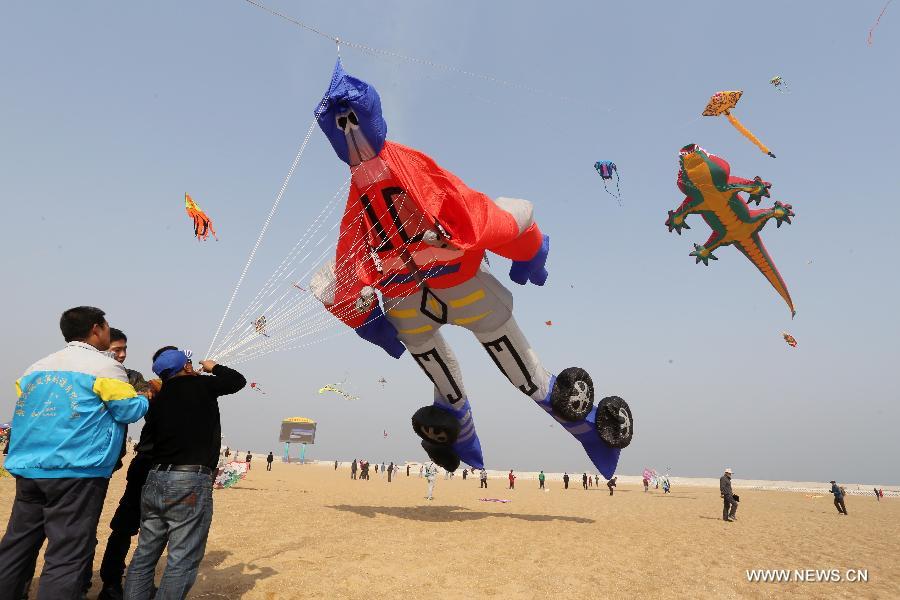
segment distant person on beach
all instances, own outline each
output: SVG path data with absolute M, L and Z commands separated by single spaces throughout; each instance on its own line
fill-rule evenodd
M 375 473 L 378 474 L 378 465 L 377 462 L 374 466 Z
M 388 468 L 387 474 L 388 476 L 388 482 L 392 482 L 392 475 L 394 471 L 394 466 L 393 462 L 391 462 Z
M 423 476 L 423 472 L 424 466 L 422 465 L 420 465 L 419 473 L 419 477 L 422 478 Z
M 384 462 L 382 462 L 381 465 L 381 470 L 382 474 L 384 474 L 386 467 Z
M 437 469 L 434 463 L 429 463 L 425 468 L 424 472 L 427 483 L 427 493 L 426 500 L 433 500 L 433 492 L 436 480 Z
M 583 485 L 583 487 L 586 491 L 588 488 L 588 477 L 586 473 L 583 473 L 582 481 Z
M 154 430 L 154 443 L 150 453 L 153 463 L 142 491 L 140 532 L 137 546 L 127 572 L 124 596 L 130 600 L 148 600 L 153 592 L 155 570 L 163 549 L 169 547 L 168 559 L 155 597 L 161 600 L 186 597 L 195 581 L 204 555 L 213 512 L 212 490 L 221 441 L 219 397 L 236 393 L 246 386 L 246 379 L 236 371 L 211 360 L 199 361 L 203 371 L 212 375 L 201 375 L 195 372 L 188 351 L 166 350 L 153 362 L 153 370 L 163 383 L 146 416 L 146 426 Z
M 879 492 L 877 488 L 873 488 L 877 499 L 879 502 L 881 498 Z
M 733 495 L 731 482 L 732 472 L 732 468 L 727 468 L 720 480 L 720 493 L 723 499 L 723 520 L 729 522 L 734 521 L 738 503 L 738 499 Z
M 514 474 L 512 469 L 511 469 L 508 476 L 509 482 L 509 489 L 514 489 L 516 476 Z
M 609 490 L 609 495 L 612 496 L 614 495 L 614 488 L 616 487 L 617 477 L 615 476 L 607 482 L 607 486 Z
M 667 476 L 663 481 L 663 488 L 664 494 L 666 494 L 670 493 L 671 485 L 669 480 Z
M 351 479 L 354 480 L 357 478 L 357 460 L 354 458 L 353 462 L 351 464 Z
M 407 462 L 406 469 L 406 476 L 409 477 L 410 475 L 410 466 Z
M 462 475 L 463 480 L 465 481 L 467 478 L 467 473 L 468 475 L 467 469 L 464 468 Z M 877 494 L 877 489 L 876 492 Z
M 226 448 L 224 454 L 225 458 L 228 458 L 230 455 L 230 448 L 226 446 Z
M 566 489 L 568 489 L 569 481 L 569 477 L 567 473 L 567 472 L 563 475 L 564 487 Z
M 487 472 L 483 467 L 480 472 L 480 488 L 487 488 L 487 478 L 488 480 Z
M 642 481 L 645 493 L 649 491 L 649 481 L 645 476 Z
M 541 470 L 538 477 L 539 483 L 539 489 L 545 489 L 545 475 L 543 471 Z
M 249 449 L 246 455 L 245 461 L 247 464 L 247 470 L 249 471 L 251 468 L 252 455 Z
M 588 486 L 589 488 L 593 487 L 593 477 L 589 475 L 587 476 Z
M 845 504 L 845 490 L 842 486 L 838 486 L 834 480 L 831 481 L 832 486 L 830 491 L 834 496 L 834 504 L 840 514 L 847 515 L 847 510 Z
M 270 451 L 266 458 L 267 466 L 267 471 L 271 471 L 272 469 L 272 464 L 274 461 L 274 455 L 272 451 Z
M 40 582 L 40 598 L 81 598 L 85 595 L 86 574 L 91 573 L 98 524 L 112 472 L 121 455 L 128 425 L 140 419 L 148 409 L 148 399 L 136 393 L 123 366 L 105 353 L 110 347 L 110 328 L 103 311 L 97 308 L 83 306 L 66 310 L 60 318 L 59 327 L 66 344 L 64 348 L 34 363 L 16 383 L 17 398 L 13 415 L 9 452 L 3 467 L 15 477 L 15 495 L 5 534 L 0 542 L 0 597 L 20 600 L 32 578 L 37 557 L 46 538 L 47 542 Z
M 594 485 L 599 488 L 599 474 L 596 474 L 594 478 Z

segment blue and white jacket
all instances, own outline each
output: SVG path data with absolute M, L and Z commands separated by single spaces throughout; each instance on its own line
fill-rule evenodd
M 13 418 L 10 448 L 4 466 L 11 474 L 25 478 L 110 477 L 122 447 L 127 425 L 142 418 L 148 409 L 148 400 L 135 392 L 122 365 L 93 347 L 81 342 L 70 342 L 65 348 L 40 360 L 30 367 L 16 383 L 18 397 Z

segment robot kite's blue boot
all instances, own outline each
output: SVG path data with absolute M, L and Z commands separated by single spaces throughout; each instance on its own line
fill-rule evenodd
M 412 417 L 413 430 L 422 438 L 422 446 L 435 463 L 449 471 L 456 471 L 461 461 L 479 470 L 485 466 L 479 439 L 475 430 L 474 423 L 468 399 L 458 409 L 443 403 L 420 408 Z
M 630 409 L 625 401 L 618 397 L 605 397 L 597 406 L 593 406 L 594 389 L 590 376 L 585 370 L 570 367 L 551 379 L 550 392 L 544 400 L 537 403 L 582 444 L 588 456 L 603 476 L 608 479 L 614 475 L 621 450 L 631 442 L 633 431 L 633 420 Z

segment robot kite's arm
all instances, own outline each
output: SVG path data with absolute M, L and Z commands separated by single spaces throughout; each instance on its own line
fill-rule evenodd
M 548 275 L 545 265 L 549 251 L 549 236 L 543 234 L 534 220 L 532 203 L 525 200 L 501 197 L 495 202 L 490 202 L 488 224 L 491 231 L 485 237 L 485 249 L 504 257 L 512 259 L 513 263 L 510 272 L 510 278 L 521 286 L 530 282 L 540 286 L 546 282 Z

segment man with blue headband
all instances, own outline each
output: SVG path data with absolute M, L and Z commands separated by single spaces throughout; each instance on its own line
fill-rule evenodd
M 202 375 L 193 370 L 192 355 L 189 350 L 167 349 L 157 355 L 152 368 L 163 383 L 144 419 L 154 444 L 149 451 L 152 465 L 142 492 L 141 503 L 142 509 L 139 540 L 125 581 L 125 598 L 145 600 L 152 596 L 155 567 L 164 549 L 168 544 L 168 560 L 156 598 L 184 598 L 194 583 L 204 552 L 213 512 L 212 489 L 221 444 L 221 429 L 218 397 L 235 393 L 246 385 L 246 379 L 236 371 L 210 360 L 200 361 Z

